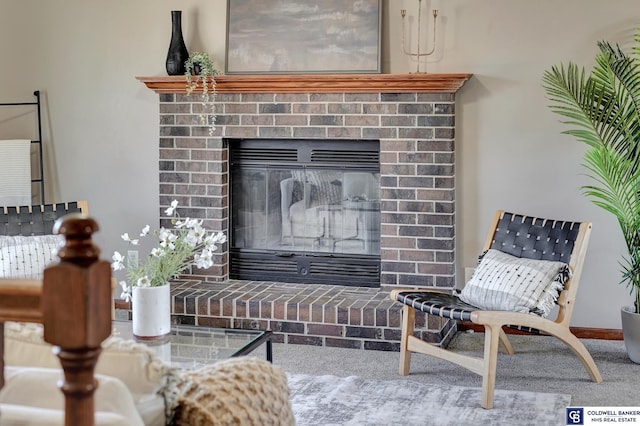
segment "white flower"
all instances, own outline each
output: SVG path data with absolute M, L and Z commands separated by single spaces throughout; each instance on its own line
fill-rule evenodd
M 129 287 L 125 281 L 120 281 L 119 283 L 122 289 L 121 297 L 125 302 L 129 302 L 131 299 L 132 288 L 130 286 Z
M 206 237 L 204 241 L 204 245 L 211 250 L 214 251 L 217 249 L 217 245 L 220 244 L 224 244 L 226 241 L 226 236 L 225 234 L 221 232 L 216 232 L 218 233 L 210 234 Z
M 150 231 L 150 226 L 148 225 L 146 225 L 142 230 L 140 234 L 140 237 L 144 237 L 148 235 Z
M 112 257 L 113 261 L 111 265 L 113 270 L 116 271 L 124 269 L 124 262 L 125 258 L 120 253 L 116 251 Z
M 151 283 L 148 277 L 145 275 L 137 280 L 136 285 L 140 287 L 150 287 L 151 285 Z
M 203 249 L 201 253 L 194 255 L 194 260 L 197 268 L 204 269 L 210 268 L 214 264 L 212 259 L 213 253 L 208 249 Z
M 202 225 L 203 221 L 202 220 L 198 221 L 197 219 L 190 219 L 188 218 L 185 220 L 186 224 L 186 228 L 193 229 Z
M 218 232 L 215 237 L 215 241 L 220 244 L 224 244 L 227 240 L 227 239 L 226 235 L 222 232 Z
M 198 243 L 197 238 L 193 232 L 192 231 L 188 231 L 190 232 L 184 237 L 184 242 L 190 247 L 195 248 L 197 244 Z
M 173 250 L 175 249 L 175 243 L 178 238 L 174 233 L 164 228 L 162 228 L 159 233 L 160 246 Z
M 177 208 L 178 202 L 177 200 L 173 200 L 171 203 L 171 206 L 165 210 L 165 214 L 169 216 L 173 216 L 176 208 Z
M 165 255 L 165 251 L 160 248 L 156 248 L 153 248 L 151 252 L 151 255 L 155 257 L 161 257 Z
M 205 228 L 202 226 L 202 222 L 197 222 L 191 229 L 190 234 L 193 234 L 197 241 L 197 243 L 202 243 L 204 238 L 205 238 L 206 232 Z
M 128 242 L 133 245 L 138 245 L 139 240 L 131 238 L 128 233 L 125 233 L 120 237 L 124 240 Z

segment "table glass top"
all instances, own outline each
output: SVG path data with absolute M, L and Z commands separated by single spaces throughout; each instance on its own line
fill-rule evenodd
M 258 330 L 243 330 L 181 325 L 172 325 L 171 334 L 167 339 L 156 341 L 137 341 L 147 345 L 164 361 L 175 367 L 192 369 L 239 355 L 264 338 L 267 332 Z M 127 339 L 133 339 L 132 326 L 131 321 L 114 320 L 113 325 L 113 335 Z

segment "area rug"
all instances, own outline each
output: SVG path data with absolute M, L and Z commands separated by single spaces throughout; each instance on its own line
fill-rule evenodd
M 456 386 L 442 386 L 430 385 L 409 380 L 375 380 L 356 377 L 316 376 L 297 374 L 288 374 L 293 412 L 298 426 L 315 425 L 404 425 L 455 426 L 464 425 L 554 425 L 565 424 L 565 408 L 570 405 L 571 397 L 567 395 L 518 391 L 495 390 L 494 409 L 486 410 L 480 407 L 481 389 Z

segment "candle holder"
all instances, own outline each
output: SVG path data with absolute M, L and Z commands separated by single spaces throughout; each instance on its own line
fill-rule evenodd
M 433 41 L 432 48 L 427 52 L 421 52 L 420 42 L 421 40 L 421 10 L 422 0 L 418 0 L 417 36 L 417 51 L 415 52 L 407 51 L 405 43 L 405 23 L 406 9 L 401 9 L 402 25 L 402 49 L 405 54 L 411 57 L 416 57 L 417 67 L 416 73 L 421 73 L 420 68 L 420 58 L 428 56 L 435 52 L 436 38 L 436 24 L 438 13 L 436 9 L 432 10 L 433 22 Z

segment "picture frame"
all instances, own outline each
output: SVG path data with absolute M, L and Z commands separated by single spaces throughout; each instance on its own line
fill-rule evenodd
M 225 64 L 225 74 L 306 74 L 339 73 L 381 73 L 381 32 L 382 0 L 316 0 L 312 2 L 305 0 L 227 0 L 227 30 Z

